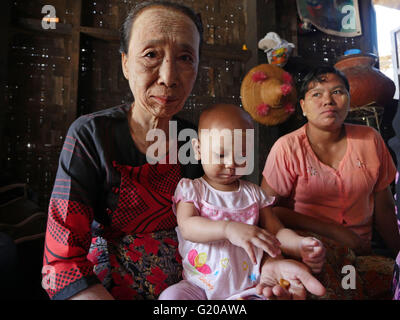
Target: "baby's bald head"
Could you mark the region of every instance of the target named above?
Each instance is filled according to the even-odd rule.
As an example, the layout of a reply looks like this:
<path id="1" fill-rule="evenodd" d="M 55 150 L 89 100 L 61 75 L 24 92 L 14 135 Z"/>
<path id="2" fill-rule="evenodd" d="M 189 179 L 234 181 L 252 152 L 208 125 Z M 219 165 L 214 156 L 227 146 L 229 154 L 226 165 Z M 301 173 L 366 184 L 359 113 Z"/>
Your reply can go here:
<path id="1" fill-rule="evenodd" d="M 200 117 L 198 126 L 199 134 L 197 139 L 192 139 L 193 147 L 196 153 L 196 158 L 202 161 L 203 169 L 210 180 L 216 172 L 221 169 L 221 162 L 224 169 L 234 170 L 236 177 L 249 174 L 254 170 L 254 126 L 253 121 L 249 114 L 241 108 L 237 106 L 229 104 L 216 104 L 203 111 Z"/>
<path id="2" fill-rule="evenodd" d="M 250 115 L 246 111 L 239 107 L 231 104 L 216 104 L 209 107 L 201 113 L 198 125 L 198 130 L 205 129 L 227 129 L 231 130 L 238 129 L 254 129 L 253 121 Z"/>

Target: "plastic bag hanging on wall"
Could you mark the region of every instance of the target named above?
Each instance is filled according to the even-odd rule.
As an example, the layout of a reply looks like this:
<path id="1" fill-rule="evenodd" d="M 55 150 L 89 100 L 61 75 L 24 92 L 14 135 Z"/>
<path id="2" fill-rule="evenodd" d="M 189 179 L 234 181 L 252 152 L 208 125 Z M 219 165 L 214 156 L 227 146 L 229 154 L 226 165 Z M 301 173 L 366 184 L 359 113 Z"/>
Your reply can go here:
<path id="1" fill-rule="evenodd" d="M 362 35 L 362 30 L 359 9 L 358 0 L 332 0 L 328 1 L 320 0 L 297 0 L 297 8 L 300 19 L 304 22 L 308 22 L 312 24 L 320 30 L 328 34 L 344 37 L 354 37 Z"/>
<path id="2" fill-rule="evenodd" d="M 274 32 L 268 32 L 263 39 L 260 40 L 258 44 L 259 49 L 263 50 L 267 54 L 268 63 L 276 65 L 283 68 L 286 64 L 291 54 L 293 49 L 295 48 L 294 44 L 290 43 L 285 40 L 280 38 L 279 35 Z"/>

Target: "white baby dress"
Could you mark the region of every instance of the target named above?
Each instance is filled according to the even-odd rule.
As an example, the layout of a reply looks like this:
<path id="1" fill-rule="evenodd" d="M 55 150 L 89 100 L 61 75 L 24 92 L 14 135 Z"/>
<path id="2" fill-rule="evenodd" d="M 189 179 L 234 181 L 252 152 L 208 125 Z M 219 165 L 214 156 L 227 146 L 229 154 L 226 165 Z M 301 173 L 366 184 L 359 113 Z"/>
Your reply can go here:
<path id="1" fill-rule="evenodd" d="M 183 271 L 183 278 L 204 289 L 209 300 L 221 299 L 240 298 L 240 294 L 247 291 L 258 283 L 260 274 L 260 265 L 263 254 L 262 249 L 256 248 L 257 265 L 253 264 L 245 250 L 232 244 L 227 239 L 210 243 L 196 243 L 183 239 L 177 226 L 176 230 L 179 242 L 179 252 L 182 257 Z M 258 225 L 259 215 L 259 210 L 264 207 L 272 205 L 276 198 L 267 196 L 259 186 L 244 180 L 239 180 L 239 188 L 235 191 L 218 191 L 201 178 L 193 180 L 184 178 L 179 182 L 173 198 L 173 209 L 176 215 L 176 205 L 179 201 L 192 202 L 202 217 L 206 217 L 212 220 L 229 220 L 254 225 Z"/>

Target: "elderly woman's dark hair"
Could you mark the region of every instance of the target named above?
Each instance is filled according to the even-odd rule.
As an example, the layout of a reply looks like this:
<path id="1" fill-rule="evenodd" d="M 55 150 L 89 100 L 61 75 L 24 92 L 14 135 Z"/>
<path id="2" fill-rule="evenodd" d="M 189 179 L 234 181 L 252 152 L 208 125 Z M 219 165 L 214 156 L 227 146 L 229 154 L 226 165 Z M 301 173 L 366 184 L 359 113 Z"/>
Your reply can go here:
<path id="1" fill-rule="evenodd" d="M 308 73 L 304 78 L 301 86 L 299 92 L 299 99 L 304 99 L 305 95 L 309 89 L 309 84 L 315 82 L 319 82 L 319 83 L 324 81 L 323 75 L 330 74 L 336 74 L 342 81 L 346 88 L 349 93 L 350 91 L 350 86 L 348 80 L 344 74 L 339 70 L 333 67 L 329 66 L 319 66 L 321 67 L 317 67 Z"/>
<path id="2" fill-rule="evenodd" d="M 160 6 L 173 9 L 184 14 L 192 20 L 196 26 L 200 36 L 200 48 L 202 43 L 203 37 L 203 27 L 200 15 L 195 13 L 192 9 L 184 5 L 178 3 L 174 3 L 166 1 L 145 1 L 139 3 L 131 9 L 124 22 L 122 25 L 121 30 L 120 49 L 120 53 L 128 53 L 129 46 L 129 42 L 131 34 L 132 27 L 135 21 L 135 20 L 144 9 L 155 6 Z"/>

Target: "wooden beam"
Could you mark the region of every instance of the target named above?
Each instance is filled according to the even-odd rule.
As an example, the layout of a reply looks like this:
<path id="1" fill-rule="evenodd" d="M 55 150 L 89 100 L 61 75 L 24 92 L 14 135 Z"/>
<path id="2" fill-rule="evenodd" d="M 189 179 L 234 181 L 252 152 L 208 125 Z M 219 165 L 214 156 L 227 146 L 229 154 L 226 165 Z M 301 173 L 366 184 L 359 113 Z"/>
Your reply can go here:
<path id="1" fill-rule="evenodd" d="M 103 28 L 99 28 L 82 26 L 79 31 L 86 35 L 88 35 L 97 39 L 116 42 L 120 41 L 120 33 L 116 30 Z"/>
<path id="2" fill-rule="evenodd" d="M 372 53 L 378 56 L 377 39 L 376 13 L 371 1 L 359 1 L 360 18 L 362 26 L 362 35 L 360 36 L 364 39 L 360 43 L 361 51 L 365 53 Z"/>
<path id="3" fill-rule="evenodd" d="M 42 26 L 42 20 L 37 19 L 25 18 L 19 18 L 18 21 L 18 26 L 27 29 L 27 30 L 36 31 L 43 33 L 45 31 L 44 30 Z M 72 24 L 56 23 L 56 28 L 54 29 L 49 29 L 45 30 L 46 33 L 57 34 L 62 34 L 60 35 L 67 34 L 67 35 L 71 34 Z M 21 30 L 20 28 L 19 31 Z"/>
<path id="4" fill-rule="evenodd" d="M 258 45 L 258 25 L 257 20 L 258 22 L 257 15 L 257 1 L 246 1 L 245 19 L 246 27 L 246 45 L 251 52 L 253 53 L 247 62 L 245 68 L 246 73 L 252 68 L 258 64 L 258 50 L 259 52 Z"/>
<path id="5" fill-rule="evenodd" d="M 202 47 L 202 54 L 205 56 L 209 56 L 218 59 L 224 59 L 228 60 L 241 61 L 245 63 L 250 59 L 251 55 L 251 50 L 242 50 L 242 48 L 236 46 L 228 45 L 223 46 L 217 45 L 209 45 L 204 43 Z"/>

